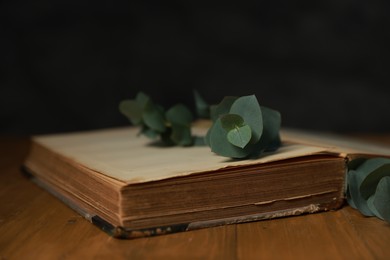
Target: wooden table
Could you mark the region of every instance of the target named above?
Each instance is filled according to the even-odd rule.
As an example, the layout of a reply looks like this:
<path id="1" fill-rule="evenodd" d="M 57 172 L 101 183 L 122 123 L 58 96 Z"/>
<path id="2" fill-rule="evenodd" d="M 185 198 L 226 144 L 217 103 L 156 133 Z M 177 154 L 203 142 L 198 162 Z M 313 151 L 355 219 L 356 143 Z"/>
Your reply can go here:
<path id="1" fill-rule="evenodd" d="M 348 205 L 337 211 L 219 227 L 156 237 L 127 240 L 114 239 L 108 236 L 51 195 L 22 176 L 19 169 L 28 151 L 29 143 L 28 138 L 0 138 L 0 259 L 145 259 L 205 259 L 356 259 L 390 259 L 390 225 L 376 218 L 366 218 Z M 390 135 L 365 136 L 365 138 L 390 143 Z"/>

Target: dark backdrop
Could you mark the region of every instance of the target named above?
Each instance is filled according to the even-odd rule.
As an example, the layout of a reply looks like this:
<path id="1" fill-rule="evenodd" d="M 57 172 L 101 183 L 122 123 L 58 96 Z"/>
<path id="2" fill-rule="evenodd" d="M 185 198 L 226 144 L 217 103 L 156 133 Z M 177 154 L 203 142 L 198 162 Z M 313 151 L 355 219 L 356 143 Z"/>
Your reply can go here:
<path id="1" fill-rule="evenodd" d="M 277 109 L 282 113 L 284 126 L 341 132 L 390 131 L 390 97 L 388 73 L 389 53 L 389 6 L 388 1 L 253 1 L 245 1 L 231 5 L 211 5 L 207 3 L 180 1 L 108 1 L 104 4 L 84 1 L 5 1 L 0 2 L 0 132 L 31 134 L 80 130 L 126 125 L 127 121 L 118 113 L 117 106 L 120 100 L 133 97 L 141 89 L 166 107 L 181 101 L 192 107 L 192 89 L 197 89 L 211 103 L 218 103 L 223 96 L 256 94 L 261 104 Z"/>

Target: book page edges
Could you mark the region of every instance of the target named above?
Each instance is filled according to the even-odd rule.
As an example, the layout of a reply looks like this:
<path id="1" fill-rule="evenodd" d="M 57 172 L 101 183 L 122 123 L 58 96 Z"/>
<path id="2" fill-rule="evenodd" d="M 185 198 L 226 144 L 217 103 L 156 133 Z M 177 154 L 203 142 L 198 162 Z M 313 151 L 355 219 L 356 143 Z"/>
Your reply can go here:
<path id="1" fill-rule="evenodd" d="M 180 170 L 171 174 L 152 175 L 149 179 L 135 176 L 132 177 L 140 180 L 129 179 L 127 183 L 139 183 L 177 177 L 204 172 L 203 158 L 212 157 L 208 163 L 216 163 L 218 167 L 214 165 L 208 171 L 216 171 L 230 167 L 239 167 L 260 164 L 265 164 L 277 161 L 299 157 L 303 157 L 318 154 L 328 154 L 334 156 L 340 156 L 334 151 L 315 146 L 297 144 L 293 144 L 286 141 L 284 146 L 276 153 L 271 153 L 264 157 L 257 160 L 235 161 L 214 155 L 210 152 L 208 147 L 202 147 L 197 149 L 196 147 L 186 148 L 162 148 L 150 145 L 150 141 L 140 138 L 133 142 L 140 147 L 144 147 L 149 151 L 154 151 L 158 163 L 151 163 L 152 159 L 140 161 L 148 165 L 150 171 L 168 170 L 167 164 L 160 165 L 159 163 L 169 159 L 171 164 L 175 167 L 179 166 Z M 112 236 L 122 238 L 132 238 L 146 236 L 151 236 L 178 232 L 228 224 L 240 223 L 307 213 L 312 213 L 329 209 L 334 209 L 340 206 L 331 207 L 324 208 L 323 205 L 310 204 L 302 207 L 243 216 L 181 224 L 143 229 L 130 229 L 115 225 L 113 221 L 107 221 L 107 217 L 101 215 L 92 209 L 85 208 L 81 208 L 80 204 L 65 198 L 59 193 L 50 191 L 50 187 L 43 187 L 55 196 L 59 198 L 90 221 Z M 110 167 L 104 169 L 103 165 L 116 160 L 115 155 L 111 156 L 110 152 L 115 152 L 115 148 L 119 142 L 123 142 L 122 138 L 116 138 L 112 143 L 110 137 L 104 138 L 105 134 L 97 135 L 92 139 L 86 136 L 82 138 L 77 137 L 73 141 L 67 137 L 61 140 L 53 136 L 51 141 L 44 138 L 37 138 L 36 142 L 64 157 L 68 160 L 81 166 L 101 173 L 110 178 L 116 178 L 104 171 L 111 171 Z M 81 145 L 92 141 L 89 152 L 93 152 L 96 148 L 106 161 L 97 160 L 92 153 L 80 160 L 77 159 L 77 153 L 85 153 Z M 196 160 L 190 160 L 185 163 L 181 162 L 175 163 L 172 156 L 180 152 L 190 158 L 195 156 Z M 158 157 L 162 154 L 170 154 L 170 155 L 159 160 Z M 123 168 L 123 161 L 116 161 L 117 165 Z M 200 154 L 191 152 L 186 154 L 194 148 Z M 188 171 L 194 165 L 199 167 L 194 170 Z M 258 204 L 272 203 L 275 201 L 266 201 Z M 187 158 L 175 155 L 176 158 Z M 164 149 L 174 149 L 167 152 Z M 129 130 L 126 128 L 126 136 Z M 77 151 L 72 155 L 71 151 Z M 137 153 L 131 153 L 136 157 Z M 135 163 L 131 159 L 130 164 Z M 144 173 L 149 171 L 144 169 Z M 62 149 L 64 144 L 65 151 Z M 133 171 L 138 175 L 137 171 Z"/>
<path id="2" fill-rule="evenodd" d="M 107 216 L 103 216 L 91 207 L 86 207 L 85 203 L 81 202 L 77 202 L 77 198 L 73 197 L 67 197 L 54 189 L 42 179 L 38 178 L 31 174 L 29 169 L 25 167 L 22 167 L 22 171 L 26 177 L 39 186 L 47 191 L 82 216 L 87 220 L 112 237 L 123 239 L 131 239 L 169 234 L 225 225 L 244 223 L 283 217 L 293 216 L 330 210 L 334 210 L 340 207 L 342 199 L 334 201 L 334 204 L 330 205 L 311 204 L 301 207 L 262 213 L 233 217 L 202 221 L 198 221 L 190 223 L 182 223 L 166 226 L 162 226 L 138 229 L 132 229 L 117 225 L 112 222 L 107 220 Z M 273 201 L 268 202 L 273 204 Z"/>
<path id="3" fill-rule="evenodd" d="M 121 128 L 92 131 L 79 133 L 63 134 L 35 137 L 34 141 L 63 156 L 74 163 L 106 176 L 127 184 L 133 184 L 191 175 L 196 173 L 217 171 L 231 167 L 239 167 L 266 163 L 318 154 L 331 154 L 350 159 L 362 156 L 385 156 L 390 157 L 390 148 L 348 140 L 337 136 L 329 136 L 288 129 L 281 131 L 283 145 L 276 152 L 267 154 L 255 160 L 233 160 L 219 156 L 211 152 L 209 147 L 162 147 L 145 137 L 137 135 L 138 129 L 134 127 Z M 200 135 L 204 132 L 204 129 L 195 129 L 194 132 Z"/>
<path id="4" fill-rule="evenodd" d="M 378 156 L 386 157 L 390 157 L 390 147 L 372 143 L 354 139 L 346 136 L 341 136 L 329 133 L 322 133 L 310 132 L 294 129 L 282 129 L 281 134 L 283 140 L 288 142 L 297 143 L 304 145 L 314 146 L 323 148 L 327 152 L 339 154 L 340 156 L 345 157 L 349 159 L 353 159 L 359 157 L 380 157 Z"/>
<path id="5" fill-rule="evenodd" d="M 230 167 L 239 167 L 265 163 L 326 152 L 326 150 L 320 147 L 296 144 L 285 144 L 276 152 L 267 154 L 258 159 L 252 160 L 234 160 L 219 156 L 211 152 L 209 147 L 204 146 L 186 147 L 161 147 L 142 136 L 137 136 L 138 129 L 132 127 L 126 128 L 79 133 L 35 137 L 34 142 L 64 157 L 68 161 L 128 184 L 160 180 L 204 172 L 216 171 Z"/>

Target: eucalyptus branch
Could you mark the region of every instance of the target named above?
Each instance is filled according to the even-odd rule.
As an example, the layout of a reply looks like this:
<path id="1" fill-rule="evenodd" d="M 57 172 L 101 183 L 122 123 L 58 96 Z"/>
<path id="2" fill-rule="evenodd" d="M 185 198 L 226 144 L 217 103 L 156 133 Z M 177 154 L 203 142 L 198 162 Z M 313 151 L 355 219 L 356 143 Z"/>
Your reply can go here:
<path id="1" fill-rule="evenodd" d="M 194 94 L 197 113 L 200 117 L 209 117 L 213 122 L 204 139 L 206 144 L 211 147 L 212 151 L 222 156 L 234 158 L 246 158 L 260 155 L 266 151 L 276 150 L 280 145 L 280 140 L 279 133 L 281 121 L 280 113 L 267 107 L 260 106 L 255 95 L 239 97 L 226 97 L 217 105 L 209 105 L 196 90 Z M 194 144 L 196 139 L 191 133 L 191 123 L 194 117 L 189 109 L 185 106 L 181 104 L 176 105 L 166 111 L 160 106 L 153 103 L 150 97 L 140 91 L 134 100 L 123 100 L 119 106 L 120 112 L 126 116 L 133 124 L 141 127 L 141 133 L 151 138 L 155 139 L 159 137 L 165 144 L 174 145 L 189 146 Z"/>

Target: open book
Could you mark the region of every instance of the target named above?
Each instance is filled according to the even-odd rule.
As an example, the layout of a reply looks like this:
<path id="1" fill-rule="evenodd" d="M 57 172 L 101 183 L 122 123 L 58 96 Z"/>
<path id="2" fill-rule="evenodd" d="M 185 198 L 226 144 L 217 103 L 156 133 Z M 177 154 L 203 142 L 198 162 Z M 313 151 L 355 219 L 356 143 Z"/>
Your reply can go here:
<path id="1" fill-rule="evenodd" d="M 346 165 L 347 161 L 355 156 L 390 155 L 390 149 L 359 144 L 332 137 L 320 137 L 295 131 L 281 131 L 283 145 L 275 152 L 269 153 L 257 159 L 243 160 L 233 160 L 213 154 L 207 146 L 183 147 L 163 147 L 143 136 L 138 136 L 138 128 L 128 127 L 85 132 L 49 135 L 34 137 L 30 153 L 25 162 L 24 167 L 33 181 L 56 196 L 92 222 L 114 237 L 129 238 L 164 234 L 220 225 L 260 220 L 336 209 L 342 206 L 344 200 Z M 195 134 L 202 135 L 205 129 L 194 129 Z"/>

